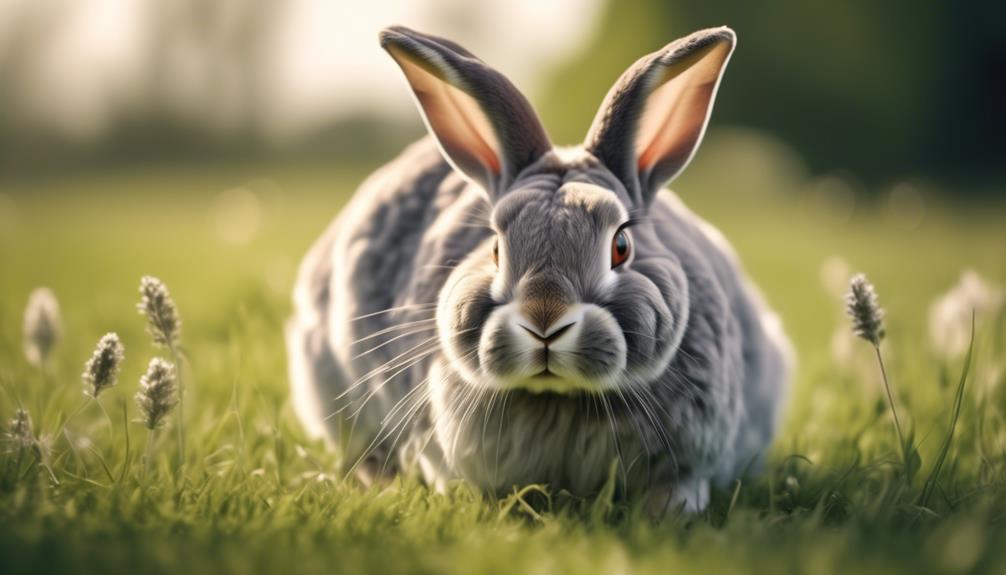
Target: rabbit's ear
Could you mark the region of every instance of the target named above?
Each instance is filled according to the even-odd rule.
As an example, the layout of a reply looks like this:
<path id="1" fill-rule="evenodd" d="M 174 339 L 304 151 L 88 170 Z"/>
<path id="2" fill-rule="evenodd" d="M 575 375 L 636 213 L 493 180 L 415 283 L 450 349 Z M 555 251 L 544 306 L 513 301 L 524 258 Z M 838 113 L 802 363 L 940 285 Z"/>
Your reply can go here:
<path id="1" fill-rule="evenodd" d="M 497 199 L 522 169 L 539 158 L 552 147 L 538 118 L 527 99 L 501 74 L 488 66 L 469 52 L 451 41 L 419 33 L 404 27 L 396 26 L 381 31 L 381 44 L 401 67 L 415 95 L 419 107 L 429 130 L 434 136 L 448 161 L 467 178 L 482 186 L 493 200 Z"/>
<path id="2" fill-rule="evenodd" d="M 700 143 L 708 121 L 719 83 L 735 45 L 736 37 L 731 29 L 723 27 L 700 31 L 671 43 L 661 50 L 642 58 L 625 72 L 609 92 L 596 117 L 585 141 L 585 147 L 619 177 L 641 205 L 648 205 L 656 191 L 684 169 Z"/>

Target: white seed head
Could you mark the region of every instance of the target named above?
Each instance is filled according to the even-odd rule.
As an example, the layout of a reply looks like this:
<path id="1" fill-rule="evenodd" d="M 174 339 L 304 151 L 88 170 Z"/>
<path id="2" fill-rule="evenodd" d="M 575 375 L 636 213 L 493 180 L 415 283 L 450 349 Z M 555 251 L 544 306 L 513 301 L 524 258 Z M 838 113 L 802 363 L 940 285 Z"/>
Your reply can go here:
<path id="1" fill-rule="evenodd" d="M 137 307 L 138 311 L 147 317 L 148 325 L 148 331 L 157 345 L 172 348 L 178 344 L 180 337 L 181 321 L 174 303 L 166 286 L 160 279 L 150 276 L 146 276 L 141 279 L 140 289 L 141 299 Z"/>
<path id="2" fill-rule="evenodd" d="M 85 393 L 90 396 L 96 398 L 103 390 L 116 384 L 121 362 L 124 357 L 124 348 L 116 333 L 107 333 L 100 339 L 92 356 L 86 363 L 82 377 L 85 387 Z"/>
<path id="3" fill-rule="evenodd" d="M 886 334 L 883 323 L 884 311 L 879 305 L 875 289 L 863 274 L 859 274 L 850 279 L 850 291 L 846 296 L 846 311 L 852 322 L 853 333 L 877 346 Z"/>
<path id="4" fill-rule="evenodd" d="M 33 433 L 30 416 L 26 410 L 18 408 L 8 426 L 7 436 L 12 445 L 18 448 L 31 448 L 36 446 L 36 440 Z"/>
<path id="5" fill-rule="evenodd" d="M 839 256 L 831 256 L 824 260 L 819 267 L 819 278 L 822 285 L 828 293 L 837 299 L 843 298 L 847 288 L 850 271 L 848 262 L 843 258 Z"/>
<path id="6" fill-rule="evenodd" d="M 160 358 L 153 358 L 150 362 L 147 370 L 140 380 L 140 389 L 135 397 L 143 417 L 140 421 L 150 430 L 155 429 L 161 425 L 165 416 L 173 409 L 176 404 L 175 368 L 172 364 Z"/>
<path id="7" fill-rule="evenodd" d="M 61 318 L 59 303 L 51 289 L 40 287 L 32 291 L 25 309 L 23 327 L 23 340 L 24 350 L 27 360 L 36 367 L 40 367 L 46 364 L 53 349 L 59 341 L 62 333 Z"/>
<path id="8" fill-rule="evenodd" d="M 952 358 L 961 355 L 966 351 L 970 341 L 972 314 L 974 313 L 976 327 L 980 325 L 985 318 L 992 318 L 1001 310 L 1006 300 L 1006 293 L 1002 287 L 989 283 L 973 270 L 968 269 L 962 272 L 958 283 L 932 303 L 929 310 L 929 333 L 933 349 L 943 357 Z"/>

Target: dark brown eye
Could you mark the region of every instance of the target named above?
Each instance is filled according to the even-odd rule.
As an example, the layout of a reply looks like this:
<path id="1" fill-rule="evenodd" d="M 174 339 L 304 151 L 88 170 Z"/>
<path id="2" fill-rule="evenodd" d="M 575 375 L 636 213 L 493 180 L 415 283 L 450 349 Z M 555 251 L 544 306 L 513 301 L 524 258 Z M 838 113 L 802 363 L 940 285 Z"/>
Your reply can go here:
<path id="1" fill-rule="evenodd" d="M 621 265 L 629 258 L 631 251 L 631 245 L 628 235 L 625 230 L 619 230 L 615 235 L 612 241 L 611 252 L 611 267 L 615 268 Z"/>
<path id="2" fill-rule="evenodd" d="M 492 255 L 494 263 L 498 268 L 499 262 L 499 242 L 498 237 L 494 242 L 492 251 Z"/>

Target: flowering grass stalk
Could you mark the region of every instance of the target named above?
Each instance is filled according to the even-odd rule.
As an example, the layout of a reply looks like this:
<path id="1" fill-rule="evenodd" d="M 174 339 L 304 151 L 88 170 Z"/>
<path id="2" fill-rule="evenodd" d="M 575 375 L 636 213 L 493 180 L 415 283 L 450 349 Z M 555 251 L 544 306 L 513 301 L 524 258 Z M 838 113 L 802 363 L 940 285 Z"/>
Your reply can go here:
<path id="1" fill-rule="evenodd" d="M 61 338 L 62 332 L 61 317 L 59 304 L 54 294 L 50 289 L 42 287 L 32 291 L 25 309 L 23 324 L 23 345 L 26 358 L 31 364 L 44 370 L 48 367 L 51 353 Z"/>
<path id="2" fill-rule="evenodd" d="M 143 417 L 141 421 L 149 430 L 157 429 L 163 422 L 164 418 L 177 404 L 175 384 L 175 367 L 169 362 L 160 358 L 155 358 L 150 361 L 147 371 L 140 379 L 140 389 L 136 396 L 136 400 Z"/>
<path id="3" fill-rule="evenodd" d="M 137 307 L 139 312 L 147 317 L 148 323 L 148 330 L 156 345 L 172 349 L 178 346 L 180 338 L 181 321 L 174 303 L 166 286 L 160 279 L 150 276 L 144 276 L 141 280 L 140 289 L 141 299 Z"/>
<path id="4" fill-rule="evenodd" d="M 164 419 L 177 404 L 176 393 L 176 375 L 175 366 L 169 362 L 160 358 L 155 358 L 150 361 L 147 371 L 140 379 L 140 389 L 136 395 L 136 401 L 142 416 L 140 420 L 148 430 L 143 476 L 145 481 L 150 462 L 152 445 L 155 431 L 163 424 Z"/>
<path id="5" fill-rule="evenodd" d="M 8 426 L 6 435 L 8 441 L 17 454 L 14 465 L 14 473 L 15 479 L 19 477 L 25 451 L 35 445 L 35 439 L 31 427 L 31 420 L 26 410 L 18 408 Z"/>
<path id="6" fill-rule="evenodd" d="M 959 359 L 969 349 L 972 327 L 979 328 L 985 320 L 993 320 L 1006 304 L 1006 289 L 987 280 L 972 269 L 963 271 L 956 285 L 935 300 L 930 306 L 928 319 L 931 348 L 944 360 Z M 972 320 L 976 323 L 972 326 Z"/>
<path id="7" fill-rule="evenodd" d="M 19 462 L 17 466 L 20 467 L 20 457 L 23 452 L 29 450 L 33 451 L 39 449 L 37 441 L 33 432 L 30 416 L 26 410 L 19 408 L 16 411 L 8 426 L 7 434 L 7 438 L 11 445 L 19 451 Z"/>
<path id="8" fill-rule="evenodd" d="M 81 377 L 84 388 L 84 399 L 60 425 L 55 435 L 58 439 L 63 434 L 66 427 L 92 400 L 97 403 L 111 424 L 111 419 L 105 411 L 98 398 L 103 391 L 116 385 L 119 373 L 124 356 L 124 347 L 118 335 L 112 331 L 102 336 L 90 358 L 86 361 Z"/>
<path id="9" fill-rule="evenodd" d="M 91 397 L 98 405 L 103 414 L 111 427 L 115 425 L 99 398 L 99 394 L 105 390 L 116 385 L 121 364 L 124 357 L 124 348 L 117 334 L 109 333 L 101 338 L 92 356 L 85 365 L 85 369 L 82 375 L 82 379 L 85 384 L 85 394 Z"/>
<path id="10" fill-rule="evenodd" d="M 85 394 L 92 398 L 97 399 L 104 390 L 116 384 L 122 360 L 124 359 L 124 348 L 117 334 L 111 332 L 106 334 L 100 339 L 92 356 L 85 364 L 85 368 L 81 376 L 85 387 Z"/>
<path id="11" fill-rule="evenodd" d="M 884 311 L 879 305 L 878 300 L 874 287 L 867 279 L 864 274 L 859 274 L 850 279 L 850 290 L 846 297 L 846 311 L 852 322 L 852 328 L 855 335 L 869 342 L 874 348 L 880 369 L 884 388 L 892 414 L 902 454 L 903 463 L 908 467 L 909 461 L 909 446 L 905 439 L 881 350 L 880 345 L 886 334 L 883 322 L 884 316 Z"/>
<path id="12" fill-rule="evenodd" d="M 184 413 L 183 409 L 184 389 L 182 374 L 183 370 L 181 362 L 182 356 L 180 348 L 181 320 L 174 302 L 166 286 L 160 279 L 150 276 L 143 276 L 139 289 L 141 297 L 137 310 L 147 318 L 148 330 L 155 344 L 168 350 L 174 365 L 173 381 L 177 390 L 179 465 L 183 465 L 185 460 Z"/>
<path id="13" fill-rule="evenodd" d="M 29 414 L 24 408 L 18 408 L 8 425 L 5 435 L 5 439 L 17 454 L 14 464 L 14 480 L 18 481 L 22 476 L 21 468 L 26 454 L 31 454 L 35 460 L 35 464 L 46 471 L 54 485 L 58 486 L 59 482 L 50 466 L 46 463 L 43 453 L 43 445 L 34 432 Z"/>

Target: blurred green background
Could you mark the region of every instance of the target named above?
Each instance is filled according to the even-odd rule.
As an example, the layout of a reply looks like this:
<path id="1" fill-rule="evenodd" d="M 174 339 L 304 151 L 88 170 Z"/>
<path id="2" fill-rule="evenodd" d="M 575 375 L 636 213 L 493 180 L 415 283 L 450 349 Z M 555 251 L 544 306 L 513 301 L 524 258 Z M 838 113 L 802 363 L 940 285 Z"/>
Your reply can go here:
<path id="1" fill-rule="evenodd" d="M 511 76 L 530 93 L 556 143 L 579 142 L 603 96 L 618 74 L 636 58 L 696 29 L 728 23 L 741 38 L 720 95 L 712 127 L 741 126 L 772 135 L 814 173 L 840 172 L 874 193 L 907 178 L 953 182 L 956 193 L 996 193 L 1004 179 L 1006 116 L 1006 35 L 1002 31 L 1006 8 L 999 2 L 844 1 L 807 3 L 795 0 L 696 2 L 673 0 L 562 0 L 466 3 L 455 0 L 353 4 L 312 0 L 219 1 L 179 0 L 6 0 L 0 8 L 0 166 L 4 177 L 137 163 L 190 163 L 307 158 L 342 165 L 375 164 L 419 133 L 419 124 L 394 69 L 377 47 L 376 31 L 396 21 L 457 39 Z"/>

